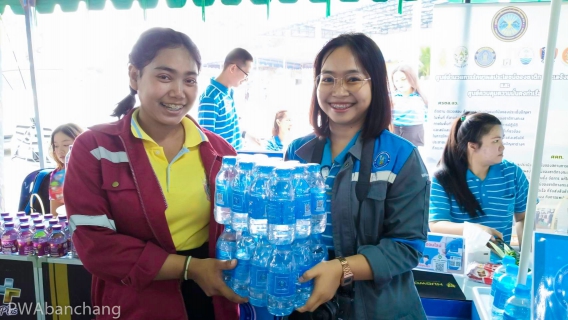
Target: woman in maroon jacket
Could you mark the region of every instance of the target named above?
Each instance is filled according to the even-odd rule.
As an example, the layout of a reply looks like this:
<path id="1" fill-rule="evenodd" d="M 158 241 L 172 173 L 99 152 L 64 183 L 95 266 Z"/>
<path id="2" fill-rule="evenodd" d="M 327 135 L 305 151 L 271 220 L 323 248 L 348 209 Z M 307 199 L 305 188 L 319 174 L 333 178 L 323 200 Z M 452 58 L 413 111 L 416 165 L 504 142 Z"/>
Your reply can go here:
<path id="1" fill-rule="evenodd" d="M 92 291 L 92 304 L 103 313 L 98 315 L 98 319 L 116 319 L 116 313 L 105 315 L 104 311 L 120 309 L 120 319 L 224 319 L 238 319 L 238 304 L 246 301 L 226 286 L 222 279 L 222 270 L 235 268 L 236 262 L 212 259 L 215 253 L 215 243 L 223 228 L 215 222 L 210 194 L 215 194 L 214 182 L 223 156 L 236 154 L 234 149 L 218 136 L 201 128 L 187 115 L 197 96 L 197 78 L 202 63 L 198 49 L 188 36 L 170 29 L 154 28 L 143 33 L 130 54 L 129 76 L 131 94 L 118 104 L 113 115 L 120 118 L 117 122 L 95 126 L 78 137 L 74 145 L 65 184 L 66 207 L 73 232 L 73 241 L 78 254 L 86 269 L 93 274 Z M 193 222 L 180 230 L 173 226 L 174 220 L 197 219 L 205 224 L 196 231 Z M 195 248 L 180 250 L 179 238 L 203 239 Z M 185 209 L 181 204 L 184 196 L 192 202 L 205 203 L 204 210 Z M 134 109 L 136 93 L 140 100 L 140 107 Z M 170 196 L 170 183 L 177 193 L 175 197 Z M 191 163 L 186 157 L 197 155 Z M 191 146 L 187 140 L 200 142 Z"/>

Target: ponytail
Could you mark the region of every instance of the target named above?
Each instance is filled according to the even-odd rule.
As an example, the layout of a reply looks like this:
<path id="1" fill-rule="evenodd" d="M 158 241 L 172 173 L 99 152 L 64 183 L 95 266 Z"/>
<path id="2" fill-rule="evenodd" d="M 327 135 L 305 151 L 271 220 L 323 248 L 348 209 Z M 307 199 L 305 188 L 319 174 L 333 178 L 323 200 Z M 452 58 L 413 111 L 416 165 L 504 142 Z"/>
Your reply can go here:
<path id="1" fill-rule="evenodd" d="M 130 89 L 130 94 L 118 103 L 111 116 L 120 118 L 128 113 L 134 106 L 136 102 L 136 100 L 135 96 L 138 92 L 131 87 L 129 87 Z"/>

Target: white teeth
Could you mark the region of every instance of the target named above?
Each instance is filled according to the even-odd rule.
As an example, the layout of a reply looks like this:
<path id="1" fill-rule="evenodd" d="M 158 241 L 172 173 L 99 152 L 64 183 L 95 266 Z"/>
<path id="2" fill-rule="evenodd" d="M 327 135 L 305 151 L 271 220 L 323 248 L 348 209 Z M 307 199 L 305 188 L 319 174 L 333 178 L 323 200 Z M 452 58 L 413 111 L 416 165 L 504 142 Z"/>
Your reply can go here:
<path id="1" fill-rule="evenodd" d="M 168 109 L 176 111 L 182 109 L 183 107 L 183 105 L 167 104 L 162 103 L 162 105 Z"/>
<path id="2" fill-rule="evenodd" d="M 331 107 L 335 109 L 346 109 L 350 107 L 350 105 L 342 105 L 332 104 Z"/>

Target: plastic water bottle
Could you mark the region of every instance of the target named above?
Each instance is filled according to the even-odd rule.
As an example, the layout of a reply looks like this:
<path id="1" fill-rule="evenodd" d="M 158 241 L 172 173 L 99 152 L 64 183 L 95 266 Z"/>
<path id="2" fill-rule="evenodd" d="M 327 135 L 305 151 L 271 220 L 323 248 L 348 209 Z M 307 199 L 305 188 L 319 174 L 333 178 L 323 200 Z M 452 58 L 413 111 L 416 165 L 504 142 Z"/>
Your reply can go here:
<path id="1" fill-rule="evenodd" d="M 63 231 L 67 239 L 67 243 L 68 253 L 70 257 L 73 257 L 75 255 L 75 251 L 72 242 L 71 233 L 71 229 L 68 223 L 67 224 L 67 220 L 65 220 L 66 223 L 64 227 L 63 226 Z"/>
<path id="2" fill-rule="evenodd" d="M 49 235 L 45 230 L 45 225 L 41 224 L 40 224 L 36 226 L 36 230 L 32 238 L 33 246 L 35 255 L 39 256 L 37 257 L 48 255 L 49 253 L 49 242 L 48 244 Z"/>
<path id="3" fill-rule="evenodd" d="M 14 222 L 9 221 L 4 223 L 4 230 L 1 235 L 2 254 L 7 255 L 18 254 L 18 232 L 14 226 Z M 6 220 L 8 218 L 5 218 L 5 222 Z"/>
<path id="4" fill-rule="evenodd" d="M 6 224 L 8 223 L 12 223 L 15 230 L 18 231 L 18 229 L 19 225 L 17 225 L 14 219 L 14 217 L 10 216 L 6 216 L 8 217 L 4 217 L 3 223 L 4 229 L 3 227 L 4 231 L 6 228 Z"/>
<path id="5" fill-rule="evenodd" d="M 326 204 L 327 198 L 325 182 L 321 174 L 321 169 L 319 164 L 310 163 L 307 168 L 308 174 L 308 182 L 310 183 L 311 201 L 312 230 L 312 233 L 322 233 L 325 231 L 327 220 Z"/>
<path id="6" fill-rule="evenodd" d="M 514 290 L 514 295 L 507 300 L 504 311 L 503 318 L 505 320 L 531 320 L 531 297 L 532 275 L 527 275 L 526 284 L 517 284 Z"/>
<path id="7" fill-rule="evenodd" d="M 295 193 L 295 212 L 296 222 L 295 239 L 303 239 L 308 238 L 311 233 L 311 197 L 310 186 L 306 178 L 306 165 L 298 165 L 293 170 L 293 176 L 292 180 Z"/>
<path id="8" fill-rule="evenodd" d="M 252 175 L 254 166 L 254 162 L 248 161 L 241 161 L 238 165 L 237 174 L 233 180 L 231 186 L 232 199 L 231 204 L 231 221 L 233 230 L 238 231 L 243 231 L 248 225 L 248 220 L 250 187 L 252 182 Z"/>
<path id="9" fill-rule="evenodd" d="M 41 215 L 39 213 L 35 212 L 31 213 L 29 216 L 31 219 L 32 220 L 39 218 L 41 218 Z"/>
<path id="10" fill-rule="evenodd" d="M 295 203 L 294 190 L 291 179 L 292 169 L 280 167 L 274 170 L 274 175 L 270 181 L 269 200 L 267 215 L 268 215 L 268 238 L 271 244 L 279 245 L 292 244 L 295 237 L 295 224 L 296 226 L 294 207 Z"/>
<path id="11" fill-rule="evenodd" d="M 45 225 L 43 219 L 39 218 L 35 218 L 33 219 L 34 231 L 37 227 L 37 226 L 41 225 Z"/>
<path id="12" fill-rule="evenodd" d="M 273 252 L 273 248 L 266 236 L 260 236 L 251 261 L 249 293 L 249 301 L 253 306 L 260 307 L 267 307 L 267 288 L 268 266 Z"/>
<path id="13" fill-rule="evenodd" d="M 4 218 L 6 217 L 10 217 L 10 213 L 8 212 L 3 212 L 1 213 L 0 214 L 0 234 L 4 229 Z"/>
<path id="14" fill-rule="evenodd" d="M 236 167 L 237 158 L 233 156 L 224 156 L 222 163 L 222 167 L 218 173 L 216 179 L 216 183 L 214 216 L 217 223 L 226 225 L 231 223 L 231 202 L 230 204 L 231 196 L 231 183 L 236 174 Z"/>
<path id="15" fill-rule="evenodd" d="M 310 247 L 312 254 L 313 262 L 313 266 L 314 266 L 323 261 L 327 261 L 328 259 L 328 252 L 327 247 L 323 242 L 321 233 L 316 233 L 318 234 L 312 234 L 310 237 Z"/>
<path id="16" fill-rule="evenodd" d="M 296 283 L 296 289 L 295 308 L 299 308 L 305 304 L 309 298 L 312 292 L 313 286 L 313 279 L 307 282 L 301 283 L 299 282 L 299 278 L 307 271 L 313 267 L 313 257 L 312 252 L 310 246 L 309 239 L 297 239 L 293 245 L 293 251 L 298 273 Z"/>
<path id="17" fill-rule="evenodd" d="M 235 259 L 236 253 L 236 249 L 237 233 L 232 228 L 230 224 L 226 224 L 223 232 L 218 239 L 216 245 L 216 258 L 220 260 L 230 260 Z M 232 275 L 233 274 L 232 270 L 224 270 L 223 273 L 224 282 L 225 282 L 227 286 L 231 287 L 231 283 Z"/>
<path id="18" fill-rule="evenodd" d="M 491 287 L 491 296 L 494 297 L 497 286 L 498 280 L 500 277 L 506 273 L 506 266 L 512 263 L 515 263 L 515 258 L 513 258 L 513 257 L 508 255 L 503 257 L 502 261 L 502 265 L 498 267 L 495 271 L 493 275 Z"/>
<path id="19" fill-rule="evenodd" d="M 269 313 L 278 316 L 286 316 L 292 313 L 294 309 L 294 304 L 296 293 L 296 282 L 297 272 L 291 245 L 278 245 L 274 251 L 269 265 L 268 280 L 267 286 L 268 288 L 268 309 Z"/>
<path id="20" fill-rule="evenodd" d="M 58 225 L 58 220 L 56 219 L 51 219 L 48 222 L 47 226 L 46 224 L 46 230 L 50 235 L 53 231 L 53 227 L 56 225 Z"/>
<path id="21" fill-rule="evenodd" d="M 249 218 L 248 227 L 252 236 L 267 237 L 267 212 L 268 200 L 269 182 L 274 166 L 270 165 L 262 164 L 257 166 L 256 171 L 256 176 L 252 182 L 250 190 Z"/>
<path id="22" fill-rule="evenodd" d="M 67 238 L 62 230 L 62 225 L 57 224 L 52 227 L 52 232 L 50 235 L 48 240 L 50 248 L 49 252 L 51 257 L 65 257 L 68 253 L 67 242 Z"/>
<path id="23" fill-rule="evenodd" d="M 237 241 L 236 252 L 235 256 L 237 260 L 237 266 L 233 269 L 232 284 L 232 288 L 234 292 L 243 297 L 248 297 L 249 295 L 250 274 L 251 260 L 254 254 L 254 251 L 256 247 L 256 243 L 254 239 L 250 234 L 246 228 L 242 233 L 242 236 Z"/>
<path id="24" fill-rule="evenodd" d="M 53 219 L 53 215 L 51 214 L 45 214 L 43 217 L 45 225 L 47 226 L 49 224 L 49 220 Z"/>
<path id="25" fill-rule="evenodd" d="M 492 319 L 497 320 L 503 319 L 503 314 L 505 305 L 508 299 L 513 295 L 517 277 L 518 271 L 518 266 L 514 264 L 509 264 L 506 268 L 506 273 L 499 278 L 494 298 L 492 309 Z"/>
<path id="26" fill-rule="evenodd" d="M 67 224 L 67 217 L 65 216 L 58 216 L 58 224 L 62 226 L 62 230 L 64 230 L 66 228 Z"/>
<path id="27" fill-rule="evenodd" d="M 32 255 L 33 253 L 33 244 L 32 239 L 33 233 L 30 229 L 30 227 L 28 223 L 22 223 L 20 226 L 20 231 L 19 231 L 17 240 L 18 244 L 18 254 L 21 255 L 27 256 L 28 255 Z"/>
<path id="28" fill-rule="evenodd" d="M 21 229 L 21 225 L 24 224 L 28 224 L 28 228 L 32 227 L 33 229 L 33 225 L 30 224 L 30 222 L 29 217 L 25 216 L 27 217 L 22 217 L 18 218 L 19 222 L 20 229 Z"/>
<path id="29" fill-rule="evenodd" d="M 16 214 L 16 218 L 18 219 L 22 218 L 27 217 L 26 213 L 23 211 L 18 211 Z"/>

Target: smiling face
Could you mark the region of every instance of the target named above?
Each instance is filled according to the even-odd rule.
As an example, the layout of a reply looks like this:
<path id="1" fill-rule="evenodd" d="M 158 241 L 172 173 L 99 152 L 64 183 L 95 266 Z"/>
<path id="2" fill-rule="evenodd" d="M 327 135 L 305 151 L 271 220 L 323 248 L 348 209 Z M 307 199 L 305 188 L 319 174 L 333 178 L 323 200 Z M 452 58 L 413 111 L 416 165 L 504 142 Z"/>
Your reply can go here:
<path id="1" fill-rule="evenodd" d="M 343 127 L 358 128 L 362 128 L 372 97 L 370 81 L 365 81 L 359 89 L 349 91 L 344 87 L 348 87 L 346 81 L 356 82 L 369 77 L 366 71 L 358 63 L 355 57 L 348 47 L 339 47 L 329 54 L 322 64 L 321 73 L 328 81 L 334 81 L 331 77 L 337 78 L 335 85 L 326 85 L 322 82 L 317 89 L 317 95 L 318 103 L 323 112 L 329 117 L 331 131 Z"/>
<path id="2" fill-rule="evenodd" d="M 131 88 L 137 90 L 141 104 L 139 115 L 141 121 L 151 126 L 173 126 L 178 125 L 191 108 L 196 100 L 198 88 L 197 83 L 198 67 L 193 57 L 184 47 L 161 49 L 154 59 L 140 71 L 131 65 L 129 71 Z"/>
<path id="3" fill-rule="evenodd" d="M 496 164 L 501 163 L 503 159 L 504 148 L 503 141 L 503 130 L 501 125 L 494 125 L 488 133 L 481 137 L 481 145 L 471 143 L 467 144 L 471 151 L 471 156 L 470 161 L 474 162 L 480 165 L 489 166 Z"/>

